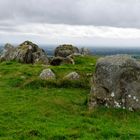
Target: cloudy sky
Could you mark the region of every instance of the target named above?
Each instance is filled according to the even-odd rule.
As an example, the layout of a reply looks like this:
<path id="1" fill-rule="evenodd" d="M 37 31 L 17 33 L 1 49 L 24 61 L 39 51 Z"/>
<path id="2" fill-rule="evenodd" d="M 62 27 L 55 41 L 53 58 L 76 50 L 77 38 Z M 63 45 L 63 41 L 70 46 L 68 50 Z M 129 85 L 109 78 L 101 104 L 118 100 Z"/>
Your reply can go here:
<path id="1" fill-rule="evenodd" d="M 140 9 L 140 0 L 23 0 L 0 0 L 0 43 L 8 43 L 6 42 L 15 43 L 20 43 L 25 40 L 30 40 L 36 43 L 41 44 L 54 44 L 71 43 L 77 45 L 82 45 L 113 46 L 140 46 L 140 15 L 139 17 Z"/>

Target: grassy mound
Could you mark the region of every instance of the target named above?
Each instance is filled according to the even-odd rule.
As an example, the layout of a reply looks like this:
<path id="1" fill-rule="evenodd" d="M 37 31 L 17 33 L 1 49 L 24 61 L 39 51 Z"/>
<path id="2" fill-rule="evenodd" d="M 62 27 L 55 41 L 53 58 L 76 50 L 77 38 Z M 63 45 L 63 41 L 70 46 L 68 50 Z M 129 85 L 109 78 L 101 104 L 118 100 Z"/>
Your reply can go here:
<path id="1" fill-rule="evenodd" d="M 111 139 L 134 140 L 140 139 L 140 112 L 129 112 L 124 110 L 120 110 L 101 108 L 91 111 L 88 110 L 87 105 L 87 101 L 88 95 L 90 91 L 90 78 L 94 70 L 97 57 L 85 56 L 87 57 L 76 57 L 75 60 L 76 64 L 74 65 L 51 66 L 39 65 L 30 65 L 22 64 L 14 62 L 6 62 L 0 63 L 0 139 L 3 140 L 73 140 L 78 139 L 78 140 Z M 38 78 L 41 71 L 47 67 L 51 68 L 56 74 L 58 80 L 47 81 L 43 81 Z M 70 81 L 62 79 L 65 75 L 72 71 L 76 71 L 81 75 L 81 79 L 77 81 Z"/>

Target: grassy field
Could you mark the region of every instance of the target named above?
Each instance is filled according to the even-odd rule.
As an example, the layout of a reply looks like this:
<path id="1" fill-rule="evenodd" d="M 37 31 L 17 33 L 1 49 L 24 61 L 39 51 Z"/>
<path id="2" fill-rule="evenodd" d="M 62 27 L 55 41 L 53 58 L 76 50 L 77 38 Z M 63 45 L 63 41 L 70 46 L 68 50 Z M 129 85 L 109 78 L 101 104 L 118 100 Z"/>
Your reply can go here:
<path id="1" fill-rule="evenodd" d="M 88 57 L 76 57 L 75 59 L 76 65 L 51 66 L 35 65 L 30 65 L 22 64 L 14 62 L 6 62 L 0 63 L 0 140 L 95 140 L 140 140 L 140 112 L 131 112 L 123 110 L 114 109 L 98 108 L 94 110 L 88 110 L 87 103 L 88 96 L 90 91 L 90 76 L 94 71 L 97 57 L 86 56 Z M 53 81 L 41 81 L 38 77 L 42 69 L 49 67 L 56 73 L 57 80 Z M 62 77 L 72 71 L 76 71 L 81 75 L 81 79 L 75 82 L 73 82 L 66 80 L 62 80 Z"/>

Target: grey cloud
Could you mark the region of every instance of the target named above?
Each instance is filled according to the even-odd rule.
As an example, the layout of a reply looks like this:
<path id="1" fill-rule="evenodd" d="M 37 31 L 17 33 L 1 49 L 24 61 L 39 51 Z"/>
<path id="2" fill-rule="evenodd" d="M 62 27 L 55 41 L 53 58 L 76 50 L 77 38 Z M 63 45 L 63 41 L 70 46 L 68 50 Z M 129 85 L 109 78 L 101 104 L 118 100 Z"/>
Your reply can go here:
<path id="1" fill-rule="evenodd" d="M 13 26 L 0 26 L 0 32 L 10 32 L 8 33 L 13 32 L 19 32 L 19 30 L 17 30 L 17 28 Z"/>
<path id="2" fill-rule="evenodd" d="M 140 9 L 140 1 L 138 0 L 23 0 L 25 1 L 19 0 L 1 0 L 0 3 L 0 24 L 8 25 L 12 24 L 24 24 L 32 22 L 37 23 L 67 24 L 78 25 L 87 25 L 104 26 L 125 27 L 130 27 L 139 28 L 140 26 L 140 15 L 139 17 Z"/>

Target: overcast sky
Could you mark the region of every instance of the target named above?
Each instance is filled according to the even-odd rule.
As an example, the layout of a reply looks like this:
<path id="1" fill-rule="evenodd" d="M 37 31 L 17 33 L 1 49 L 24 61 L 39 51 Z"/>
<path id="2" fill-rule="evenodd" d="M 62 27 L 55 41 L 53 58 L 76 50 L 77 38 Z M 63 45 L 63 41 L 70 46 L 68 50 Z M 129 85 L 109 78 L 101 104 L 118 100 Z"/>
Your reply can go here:
<path id="1" fill-rule="evenodd" d="M 15 43 L 20 43 L 25 40 L 30 40 L 36 43 L 41 44 L 55 44 L 70 43 L 80 45 L 86 45 L 109 46 L 140 46 L 140 0 L 23 0 L 0 0 L 0 43 L 8 43 L 6 42 Z"/>

